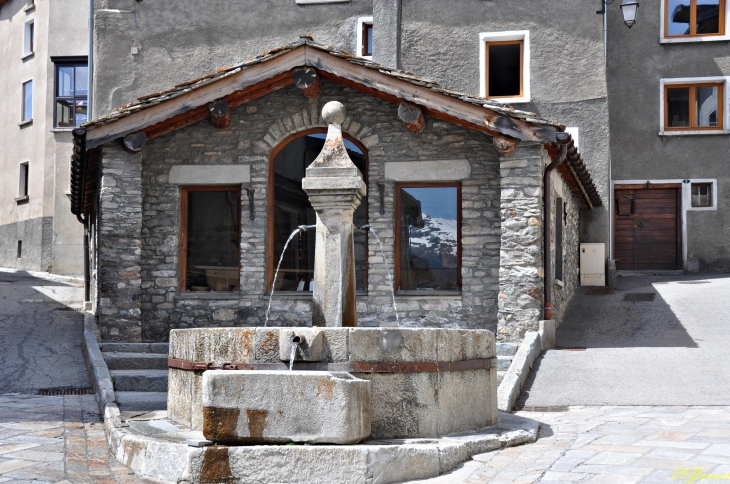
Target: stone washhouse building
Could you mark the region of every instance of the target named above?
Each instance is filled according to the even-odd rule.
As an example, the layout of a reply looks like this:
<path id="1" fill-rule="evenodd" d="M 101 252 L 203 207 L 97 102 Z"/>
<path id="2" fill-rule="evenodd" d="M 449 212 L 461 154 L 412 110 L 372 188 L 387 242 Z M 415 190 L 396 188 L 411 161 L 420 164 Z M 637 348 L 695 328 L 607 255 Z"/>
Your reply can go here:
<path id="1" fill-rule="evenodd" d="M 104 341 L 166 341 L 172 328 L 258 326 L 265 322 L 272 284 L 274 289 L 268 325 L 305 326 L 311 323 L 311 282 L 314 240 L 306 230 L 293 236 L 282 258 L 285 243 L 297 226 L 314 224 L 314 215 L 300 184 L 305 168 L 322 149 L 326 127 L 320 116 L 323 104 L 340 100 L 348 111 L 342 127 L 349 153 L 365 179 L 368 192 L 355 216 L 356 225 L 370 225 L 382 243 L 362 229 L 356 236 L 357 312 L 359 326 L 474 328 L 495 330 L 500 341 L 519 342 L 526 331 L 537 329 L 548 296 L 557 320 L 578 285 L 579 210 L 600 206 L 602 201 L 564 125 L 478 97 L 440 88 L 438 84 L 320 45 L 305 36 L 296 42 L 165 91 L 144 96 L 74 131 L 72 212 L 88 221 L 91 297 Z M 545 181 L 550 181 L 549 214 L 546 219 L 543 196 Z M 399 323 L 394 315 L 391 276 L 394 281 Z M 550 255 L 544 260 L 546 220 Z M 551 276 L 544 282 L 545 262 Z"/>

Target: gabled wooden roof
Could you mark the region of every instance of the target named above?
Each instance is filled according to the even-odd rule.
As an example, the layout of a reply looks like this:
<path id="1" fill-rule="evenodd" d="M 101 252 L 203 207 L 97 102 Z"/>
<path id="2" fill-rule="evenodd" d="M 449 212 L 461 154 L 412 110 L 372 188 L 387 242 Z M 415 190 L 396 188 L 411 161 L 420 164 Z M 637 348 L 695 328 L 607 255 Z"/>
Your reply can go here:
<path id="1" fill-rule="evenodd" d="M 564 125 L 538 117 L 533 113 L 516 110 L 493 101 L 443 88 L 435 82 L 384 66 L 316 43 L 306 36 L 298 41 L 270 51 L 240 64 L 221 69 L 216 72 L 188 82 L 179 84 L 168 90 L 143 96 L 136 101 L 87 123 L 87 145 L 89 149 L 140 130 L 144 131 L 148 139 L 199 121 L 208 117 L 206 104 L 217 99 L 226 98 L 231 108 L 291 84 L 291 70 L 304 66 L 313 67 L 323 79 L 344 85 L 391 102 L 409 101 L 418 105 L 428 115 L 493 135 L 502 134 L 519 140 L 546 143 L 555 143 L 555 133 L 564 129 Z"/>
<path id="2" fill-rule="evenodd" d="M 213 73 L 175 86 L 167 90 L 139 97 L 136 101 L 84 124 L 75 145 L 84 146 L 77 155 L 80 166 L 88 165 L 87 151 L 134 133 L 143 132 L 148 140 L 209 118 L 208 103 L 225 98 L 231 108 L 293 84 L 292 73 L 298 67 L 313 67 L 320 77 L 393 103 L 410 102 L 417 105 L 427 115 L 493 136 L 509 137 L 517 140 L 543 143 L 556 156 L 556 133 L 564 131 L 563 124 L 541 118 L 533 113 L 513 109 L 498 102 L 443 88 L 435 82 L 383 66 L 368 60 L 315 43 L 310 37 L 301 37 L 297 42 L 268 51 L 243 63 L 220 69 Z M 570 156 L 560 171 L 583 208 L 592 208 L 602 203 L 579 153 L 571 145 Z M 89 196 L 82 189 L 91 170 L 84 170 L 77 183 L 72 183 L 72 193 L 78 192 L 78 206 L 72 213 L 90 213 Z"/>

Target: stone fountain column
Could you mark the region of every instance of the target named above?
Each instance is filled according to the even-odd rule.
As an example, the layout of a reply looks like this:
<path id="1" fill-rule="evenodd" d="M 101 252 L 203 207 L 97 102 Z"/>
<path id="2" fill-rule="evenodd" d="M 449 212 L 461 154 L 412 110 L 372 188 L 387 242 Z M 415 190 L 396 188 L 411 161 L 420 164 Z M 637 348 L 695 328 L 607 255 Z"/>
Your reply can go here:
<path id="1" fill-rule="evenodd" d="M 366 193 L 366 187 L 361 174 L 348 155 L 342 136 L 341 125 L 346 115 L 345 108 L 341 103 L 334 101 L 323 106 L 322 119 L 329 124 L 327 137 L 322 151 L 307 169 L 302 185 L 317 215 L 312 320 L 312 325 L 331 327 L 356 326 L 355 280 L 353 228 L 353 215 Z"/>

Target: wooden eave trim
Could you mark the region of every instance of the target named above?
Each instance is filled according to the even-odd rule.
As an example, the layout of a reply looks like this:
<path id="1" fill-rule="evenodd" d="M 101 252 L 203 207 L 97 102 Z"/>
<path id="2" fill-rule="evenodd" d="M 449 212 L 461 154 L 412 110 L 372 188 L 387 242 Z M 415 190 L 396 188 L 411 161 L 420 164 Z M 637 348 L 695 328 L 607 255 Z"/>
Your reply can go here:
<path id="1" fill-rule="evenodd" d="M 93 148 L 129 134 L 146 128 L 200 107 L 207 109 L 206 105 L 210 102 L 233 94 L 289 71 L 295 67 L 305 64 L 305 51 L 303 46 L 280 55 L 273 59 L 249 66 L 240 72 L 192 90 L 185 94 L 163 101 L 159 104 L 110 122 L 106 124 L 89 126 L 87 130 L 87 149 Z"/>
<path id="2" fill-rule="evenodd" d="M 249 100 L 244 92 L 244 100 L 236 103 L 239 91 L 256 91 L 256 85 L 275 79 L 281 83 L 278 88 L 292 83 L 282 77 L 296 67 L 305 66 L 315 67 L 324 78 L 396 104 L 406 100 L 421 106 L 426 114 L 469 129 L 493 135 L 499 133 L 524 141 L 551 143 L 555 141 L 556 127 L 546 125 L 540 126 L 469 103 L 366 67 L 359 66 L 341 58 L 309 46 L 302 46 L 270 60 L 249 66 L 237 73 L 194 89 L 185 94 L 163 101 L 158 104 L 104 124 L 88 126 L 87 131 L 87 150 L 142 129 L 151 138 L 199 121 L 207 117 L 206 104 L 220 98 L 226 98 L 233 107 Z M 262 89 L 259 95 L 265 95 L 273 90 Z"/>
<path id="3" fill-rule="evenodd" d="M 305 45 L 307 65 L 318 69 L 324 78 L 340 83 L 344 79 L 351 82 L 345 84 L 361 91 L 391 102 L 398 103 L 404 100 L 417 104 L 429 115 L 452 122 L 474 130 L 491 134 L 498 133 L 504 134 L 520 140 L 547 143 L 555 142 L 558 129 L 552 126 L 536 126 L 524 121 L 469 103 L 375 70 L 358 66 L 348 61 Z"/>

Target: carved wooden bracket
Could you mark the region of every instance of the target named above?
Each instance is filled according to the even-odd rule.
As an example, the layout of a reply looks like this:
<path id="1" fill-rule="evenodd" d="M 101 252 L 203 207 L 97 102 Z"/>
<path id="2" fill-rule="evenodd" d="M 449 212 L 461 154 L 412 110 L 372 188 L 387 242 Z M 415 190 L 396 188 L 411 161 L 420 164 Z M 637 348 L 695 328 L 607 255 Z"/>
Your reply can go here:
<path id="1" fill-rule="evenodd" d="M 493 139 L 493 145 L 500 154 L 504 155 L 514 152 L 518 144 L 518 140 L 509 136 L 503 135 L 495 135 Z"/>
<path id="2" fill-rule="evenodd" d="M 400 103 L 398 110 L 398 116 L 408 130 L 409 131 L 416 134 L 421 133 L 425 127 L 425 118 L 420 108 L 415 104 L 404 101 Z"/>
<path id="3" fill-rule="evenodd" d="M 321 92 L 322 86 L 321 81 L 315 69 L 311 67 L 298 67 L 293 70 L 292 75 L 293 82 L 296 87 L 300 89 L 305 96 L 311 98 L 317 98 Z"/>
<path id="4" fill-rule="evenodd" d="M 228 127 L 230 123 L 230 112 L 228 102 L 226 99 L 222 98 L 214 101 L 208 104 L 208 108 L 210 115 L 210 120 L 212 125 L 219 129 L 223 129 Z"/>
<path id="5" fill-rule="evenodd" d="M 123 138 L 122 143 L 123 149 L 128 152 L 135 154 L 141 152 L 147 140 L 146 134 L 142 131 L 138 131 L 127 135 Z"/>

